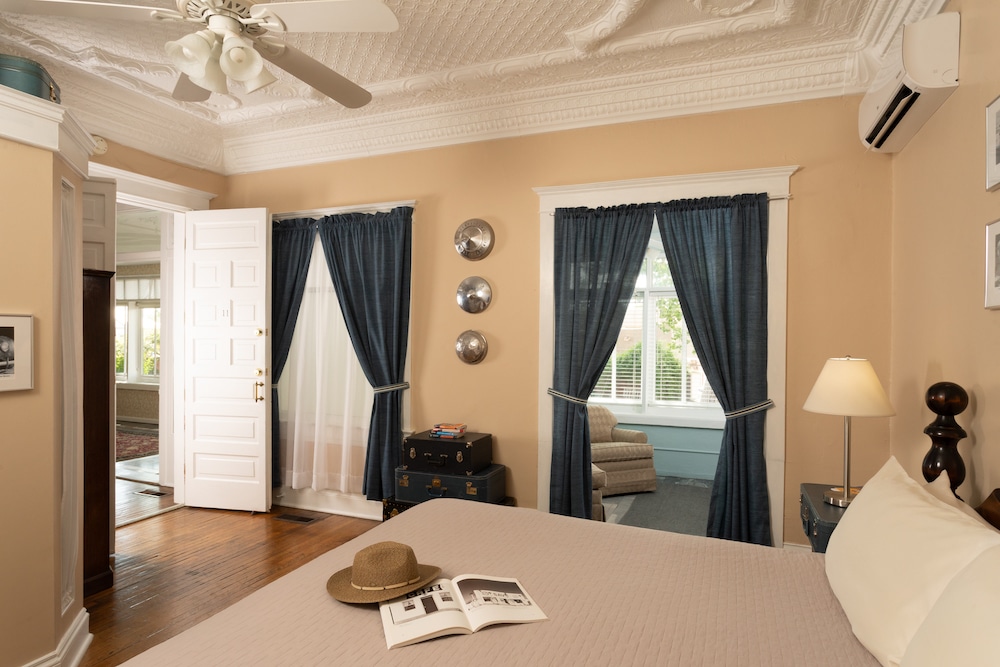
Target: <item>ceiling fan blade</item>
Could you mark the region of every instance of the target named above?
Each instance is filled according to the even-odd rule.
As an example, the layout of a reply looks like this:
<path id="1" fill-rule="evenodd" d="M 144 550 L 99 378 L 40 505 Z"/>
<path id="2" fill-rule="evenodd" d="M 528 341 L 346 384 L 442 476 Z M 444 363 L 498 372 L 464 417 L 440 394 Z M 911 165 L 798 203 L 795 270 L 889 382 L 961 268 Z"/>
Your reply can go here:
<path id="1" fill-rule="evenodd" d="M 270 15 L 279 19 L 287 32 L 392 32 L 398 30 L 399 24 L 393 12 L 379 0 L 294 0 L 290 2 L 266 3 L 255 4 L 251 9 L 251 17 L 260 18 Z"/>
<path id="2" fill-rule="evenodd" d="M 262 57 L 346 107 L 351 108 L 359 108 L 371 101 L 372 97 L 368 91 L 300 51 L 286 44 L 274 41 L 255 40 L 253 44 Z"/>
<path id="3" fill-rule="evenodd" d="M 195 84 L 188 75 L 182 73 L 178 79 L 171 97 L 180 101 L 193 102 L 202 102 L 208 100 L 211 95 L 211 91 L 205 89 Z"/>
<path id="4" fill-rule="evenodd" d="M 163 17 L 181 18 L 180 14 L 173 10 L 150 6 L 95 2 L 84 0 L 0 0 L 0 11 L 5 12 L 105 20 L 152 20 L 154 12 Z"/>

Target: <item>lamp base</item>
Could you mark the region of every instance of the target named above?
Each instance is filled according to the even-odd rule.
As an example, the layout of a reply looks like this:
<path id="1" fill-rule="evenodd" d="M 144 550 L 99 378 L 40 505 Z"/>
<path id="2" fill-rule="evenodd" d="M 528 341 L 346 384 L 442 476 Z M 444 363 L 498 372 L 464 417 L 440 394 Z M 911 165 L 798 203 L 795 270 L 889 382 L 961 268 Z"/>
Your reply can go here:
<path id="1" fill-rule="evenodd" d="M 824 494 L 824 502 L 840 507 L 847 507 L 857 495 L 860 491 L 860 487 L 850 487 L 850 491 L 845 498 L 844 487 L 840 487 L 833 487 L 827 490 Z"/>

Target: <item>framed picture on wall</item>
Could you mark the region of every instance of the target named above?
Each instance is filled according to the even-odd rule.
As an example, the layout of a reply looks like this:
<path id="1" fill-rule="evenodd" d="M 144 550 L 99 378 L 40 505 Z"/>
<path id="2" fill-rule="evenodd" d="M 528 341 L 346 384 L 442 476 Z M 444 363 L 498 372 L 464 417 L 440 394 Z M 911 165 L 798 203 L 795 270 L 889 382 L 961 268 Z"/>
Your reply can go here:
<path id="1" fill-rule="evenodd" d="M 1000 96 L 989 104 L 986 109 L 986 190 L 992 190 L 1000 186 Z"/>
<path id="2" fill-rule="evenodd" d="M 985 300 L 985 308 L 1000 309 L 1000 219 L 986 225 Z"/>
<path id="3" fill-rule="evenodd" d="M 0 315 L 0 391 L 24 390 L 33 388 L 32 335 L 32 315 Z"/>

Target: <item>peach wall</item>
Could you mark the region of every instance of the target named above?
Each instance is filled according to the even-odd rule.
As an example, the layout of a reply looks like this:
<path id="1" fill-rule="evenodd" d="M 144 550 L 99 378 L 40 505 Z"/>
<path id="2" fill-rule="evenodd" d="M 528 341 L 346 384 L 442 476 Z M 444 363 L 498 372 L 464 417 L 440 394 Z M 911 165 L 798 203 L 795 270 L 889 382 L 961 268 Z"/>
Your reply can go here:
<path id="1" fill-rule="evenodd" d="M 842 430 L 839 418 L 804 413 L 800 408 L 826 357 L 848 354 L 870 357 L 886 384 L 889 376 L 891 203 L 891 158 L 865 152 L 857 135 L 857 96 L 531 136 L 229 177 L 226 194 L 213 202 L 213 207 L 265 206 L 275 212 L 408 199 L 417 200 L 414 225 L 411 375 L 412 427 L 421 429 L 441 420 L 465 420 L 472 428 L 495 434 L 497 461 L 510 467 L 511 492 L 522 506 L 537 505 L 537 465 L 538 199 L 531 188 L 538 187 L 798 164 L 802 167 L 792 178 L 793 199 L 790 203 L 785 541 L 805 543 L 798 517 L 798 485 L 802 482 L 835 482 L 842 477 Z M 888 456 L 889 420 L 857 420 L 854 478 L 865 481 Z M 497 247 L 487 259 L 473 263 L 459 258 L 451 243 L 456 226 L 472 216 L 488 220 L 497 232 Z M 468 275 L 482 275 L 494 286 L 494 303 L 480 315 L 467 315 L 454 303 L 457 284 Z M 491 346 L 487 359 L 477 366 L 462 365 L 453 352 L 454 337 L 467 328 L 482 329 Z"/>
<path id="2" fill-rule="evenodd" d="M 53 201 L 53 177 L 58 171 L 51 152 L 0 139 L 0 181 L 3 185 L 3 258 L 0 262 L 0 284 L 4 284 L 0 313 L 34 315 L 34 389 L 0 393 L 0 453 L 0 523 L 4 548 L 0 549 L 0 647 L 0 665 L 23 665 L 53 651 L 61 634 L 59 596 L 59 476 L 61 472 L 56 426 L 59 402 L 53 359 L 57 351 L 53 324 L 56 318 L 53 256 L 56 202 Z"/>
<path id="3" fill-rule="evenodd" d="M 893 286 L 892 383 L 891 396 L 898 410 L 891 432 L 891 450 L 911 475 L 921 480 L 920 464 L 931 443 L 921 430 L 935 418 L 924 402 L 925 390 L 938 380 L 961 384 L 970 395 L 970 406 L 957 420 L 969 434 L 959 447 L 968 469 L 967 480 L 958 493 L 975 505 L 1000 482 L 1000 312 L 984 309 L 985 257 L 985 225 L 1000 218 L 1000 191 L 988 192 L 985 188 L 985 107 L 1000 94 L 1000 74 L 996 36 L 1000 30 L 1000 4 L 987 0 L 965 0 L 950 3 L 946 10 L 961 12 L 960 86 L 894 161 Z"/>
<path id="4" fill-rule="evenodd" d="M 102 155 L 91 155 L 91 161 L 96 163 L 130 172 L 149 176 L 175 184 L 210 193 L 218 194 L 224 191 L 226 180 L 224 176 L 205 170 L 183 165 L 156 157 L 144 152 L 108 140 L 108 151 Z"/>

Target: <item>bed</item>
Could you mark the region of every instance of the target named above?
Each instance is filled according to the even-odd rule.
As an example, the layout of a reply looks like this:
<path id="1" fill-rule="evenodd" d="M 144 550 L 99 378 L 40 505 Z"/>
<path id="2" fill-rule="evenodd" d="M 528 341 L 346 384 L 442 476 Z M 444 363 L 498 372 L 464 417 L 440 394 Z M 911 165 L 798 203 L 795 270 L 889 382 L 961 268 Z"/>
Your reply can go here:
<path id="1" fill-rule="evenodd" d="M 956 501 L 908 478 L 893 458 L 869 483 L 839 524 L 826 555 L 788 549 L 777 549 L 556 516 L 534 510 L 442 498 L 421 503 L 261 589 L 204 622 L 128 661 L 130 667 L 161 665 L 404 665 L 444 663 L 524 665 L 853 665 L 902 664 L 906 666 L 975 664 L 984 655 L 998 665 L 998 649 L 972 635 L 996 624 L 1000 597 L 1000 533 Z M 541 623 L 494 626 L 466 636 L 450 636 L 388 651 L 376 605 L 348 605 L 332 599 L 325 588 L 331 574 L 351 565 L 358 549 L 387 539 L 411 545 L 420 562 L 441 566 L 443 577 L 467 573 L 516 577 L 549 618 Z M 954 642 L 967 643 L 967 655 L 955 650 Z M 907 651 L 911 644 L 921 646 L 920 656 Z"/>

